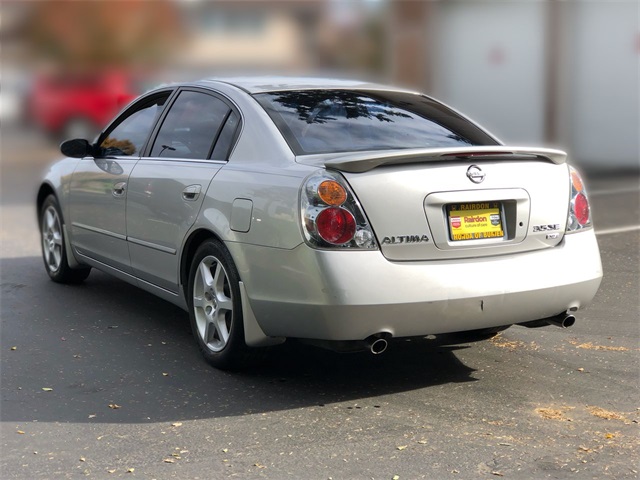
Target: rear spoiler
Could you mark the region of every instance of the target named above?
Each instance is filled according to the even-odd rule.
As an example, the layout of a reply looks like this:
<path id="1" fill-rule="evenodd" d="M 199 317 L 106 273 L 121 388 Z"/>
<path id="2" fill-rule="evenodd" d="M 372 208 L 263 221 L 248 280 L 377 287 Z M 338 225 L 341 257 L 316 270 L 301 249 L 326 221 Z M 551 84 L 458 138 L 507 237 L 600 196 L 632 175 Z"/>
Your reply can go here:
<path id="1" fill-rule="evenodd" d="M 362 173 L 373 169 L 379 166 L 403 164 L 477 159 L 482 160 L 537 160 L 548 161 L 558 165 L 566 162 L 567 153 L 559 150 L 543 148 L 499 146 L 474 146 L 476 147 L 432 148 L 427 148 L 400 150 L 384 152 L 360 152 L 340 154 L 324 161 L 324 167 L 352 173 Z"/>

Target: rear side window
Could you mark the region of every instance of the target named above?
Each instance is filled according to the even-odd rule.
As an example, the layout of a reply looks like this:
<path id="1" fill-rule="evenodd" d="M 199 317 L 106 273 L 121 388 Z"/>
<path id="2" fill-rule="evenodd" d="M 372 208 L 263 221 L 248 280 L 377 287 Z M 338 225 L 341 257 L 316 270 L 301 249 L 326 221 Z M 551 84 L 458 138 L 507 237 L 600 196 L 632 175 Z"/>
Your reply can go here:
<path id="1" fill-rule="evenodd" d="M 479 145 L 496 145 L 496 141 L 469 121 L 441 104 L 420 95 L 397 92 L 375 92 L 332 90 L 306 90 L 258 94 L 254 96 L 274 121 L 296 155 L 357 151 L 468 146 Z"/>
<path id="2" fill-rule="evenodd" d="M 182 91 L 172 105 L 164 120 L 154 143 L 150 156 L 157 157 L 197 159 L 208 159 L 211 153 L 214 142 L 230 110 L 226 103 L 214 96 L 203 93 L 191 91 Z"/>
<path id="3" fill-rule="evenodd" d="M 240 118 L 235 112 L 231 111 L 219 136 L 210 159 L 217 160 L 227 160 L 229 154 L 235 138 L 239 123 Z"/>

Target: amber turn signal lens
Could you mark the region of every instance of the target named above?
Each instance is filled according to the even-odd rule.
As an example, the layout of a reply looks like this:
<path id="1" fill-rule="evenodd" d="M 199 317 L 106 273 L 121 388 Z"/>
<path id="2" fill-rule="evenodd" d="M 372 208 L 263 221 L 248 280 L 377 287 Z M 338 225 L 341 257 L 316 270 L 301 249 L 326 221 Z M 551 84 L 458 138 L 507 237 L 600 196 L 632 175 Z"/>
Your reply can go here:
<path id="1" fill-rule="evenodd" d="M 347 193 L 344 187 L 337 182 L 332 180 L 326 180 L 321 183 L 318 188 L 318 195 L 325 204 L 332 206 L 340 206 L 347 200 Z"/>
<path id="2" fill-rule="evenodd" d="M 572 170 L 571 173 L 571 178 L 574 189 L 578 192 L 582 192 L 584 188 L 583 185 L 582 181 L 579 174 L 574 170 Z"/>

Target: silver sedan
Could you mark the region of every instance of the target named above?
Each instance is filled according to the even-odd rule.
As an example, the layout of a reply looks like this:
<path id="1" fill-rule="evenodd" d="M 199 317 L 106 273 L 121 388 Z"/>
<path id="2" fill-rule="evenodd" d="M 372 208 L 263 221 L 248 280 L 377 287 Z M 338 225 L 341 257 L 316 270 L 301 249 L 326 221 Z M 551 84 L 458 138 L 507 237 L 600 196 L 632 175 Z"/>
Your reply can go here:
<path id="1" fill-rule="evenodd" d="M 71 283 L 85 281 L 92 267 L 102 270 L 188 310 L 194 336 L 207 361 L 219 368 L 244 367 L 258 352 L 291 338 L 339 350 L 383 352 L 391 338 L 460 332 L 486 337 L 515 324 L 534 327 L 552 324 L 567 327 L 574 322 L 573 313 L 593 299 L 603 274 L 586 191 L 579 174 L 567 164 L 565 152 L 549 149 L 506 146 L 467 117 L 423 94 L 377 85 L 339 80 L 267 77 L 214 79 L 157 88 L 134 101 L 92 142 L 75 138 L 60 145 L 65 158 L 50 167 L 36 196 L 45 269 L 53 281 Z"/>

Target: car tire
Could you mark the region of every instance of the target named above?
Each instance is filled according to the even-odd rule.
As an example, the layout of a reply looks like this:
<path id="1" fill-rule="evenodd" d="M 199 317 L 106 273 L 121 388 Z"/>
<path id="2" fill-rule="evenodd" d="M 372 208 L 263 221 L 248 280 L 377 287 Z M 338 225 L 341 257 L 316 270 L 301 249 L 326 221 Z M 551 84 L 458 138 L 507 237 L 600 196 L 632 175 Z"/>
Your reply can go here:
<path id="1" fill-rule="evenodd" d="M 250 348 L 245 344 L 242 305 L 239 283 L 239 275 L 230 254 L 221 242 L 211 239 L 201 244 L 196 251 L 191 263 L 188 285 L 188 304 L 192 331 L 200 350 L 207 362 L 218 369 L 235 370 L 249 366 L 257 358 L 256 353 L 262 349 Z"/>
<path id="2" fill-rule="evenodd" d="M 46 270 L 50 278 L 57 283 L 77 284 L 82 282 L 90 275 L 91 267 L 84 267 L 72 269 L 69 265 L 65 245 L 65 241 L 63 225 L 63 220 L 58 202 L 54 195 L 49 195 L 44 201 L 40 209 L 39 222 L 41 238 L 42 255 Z"/>

